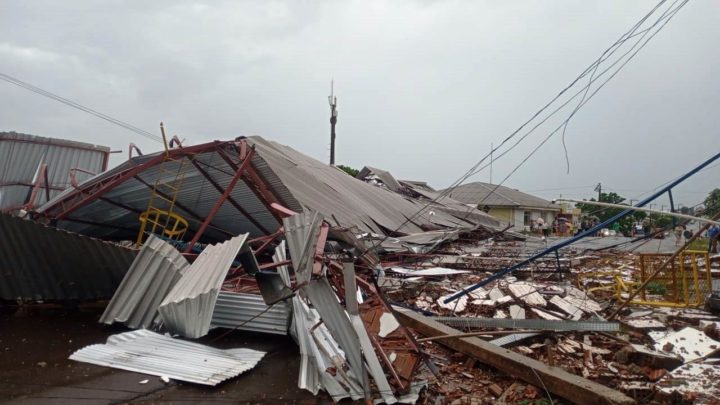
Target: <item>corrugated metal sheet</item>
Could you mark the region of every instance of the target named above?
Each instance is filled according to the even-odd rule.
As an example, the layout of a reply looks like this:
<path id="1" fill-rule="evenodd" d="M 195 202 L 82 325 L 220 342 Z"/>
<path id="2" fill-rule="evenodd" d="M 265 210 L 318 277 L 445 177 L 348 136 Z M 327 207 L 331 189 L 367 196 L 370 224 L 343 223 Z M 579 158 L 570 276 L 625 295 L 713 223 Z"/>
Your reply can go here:
<path id="1" fill-rule="evenodd" d="M 136 256 L 137 250 L 123 247 L 96 239 L 45 226 L 29 221 L 6 215 L 0 214 L 0 299 L 9 300 L 23 299 L 40 300 L 85 300 L 111 297 Z"/>
<path id="2" fill-rule="evenodd" d="M 363 386 L 352 370 L 348 370 L 346 354 L 338 345 L 321 319 L 317 311 L 308 307 L 297 295 L 293 300 L 293 309 L 294 313 L 293 324 L 296 340 L 299 346 L 301 355 L 301 362 L 298 383 L 299 388 L 308 390 L 316 395 L 320 389 L 325 389 L 336 402 L 348 397 L 356 400 L 364 397 Z M 340 371 L 332 374 L 328 371 L 333 369 Z"/>
<path id="3" fill-rule="evenodd" d="M 171 331 L 185 337 L 196 338 L 203 336 L 208 332 L 215 304 L 223 281 L 232 263 L 248 237 L 248 233 L 233 238 L 220 244 L 207 246 L 163 300 L 159 307 L 159 311 L 164 325 Z"/>
<path id="4" fill-rule="evenodd" d="M 105 366 L 157 376 L 166 376 L 172 379 L 213 386 L 221 382 L 238 375 L 255 367 L 265 354 L 265 352 L 242 348 L 222 350 L 166 336 L 146 330 L 138 330 L 110 336 L 105 344 L 92 345 L 79 350 L 70 356 L 71 360 Z"/>
<path id="5" fill-rule="evenodd" d="M 283 227 L 297 281 L 301 283 L 308 281 L 312 274 L 313 258 L 323 217 L 316 212 L 307 212 L 295 215 L 283 219 Z"/>
<path id="6" fill-rule="evenodd" d="M 264 333 L 287 335 L 290 322 L 291 308 L 287 302 L 280 302 L 275 304 L 267 312 L 263 313 L 267 308 L 261 295 L 221 291 L 218 296 L 212 317 L 211 327 L 233 328 Z M 249 323 L 242 324 L 251 319 Z"/>
<path id="7" fill-rule="evenodd" d="M 55 189 L 50 192 L 51 198 L 57 195 L 64 189 L 70 186 L 69 179 L 69 171 L 73 168 L 81 168 L 96 173 L 101 172 L 111 150 L 107 147 L 59 139 L 41 137 L 12 132 L 1 132 L 0 137 L 0 210 L 18 206 L 24 204 L 30 194 L 35 177 L 41 162 L 48 165 L 48 178 L 50 185 Z M 46 203 L 44 191 L 38 194 L 36 204 Z M 87 174 L 78 172 L 76 178 L 81 181 L 91 177 Z"/>
<path id="8" fill-rule="evenodd" d="M 345 311 L 340 305 L 337 297 L 328 283 L 327 279 L 322 278 L 312 281 L 301 289 L 306 294 L 314 308 L 320 315 L 323 322 L 327 327 L 334 339 L 338 343 L 345 353 L 351 370 L 361 383 L 361 387 L 369 387 L 368 376 L 362 358 L 361 346 L 357 335 Z"/>
<path id="9" fill-rule="evenodd" d="M 126 274 L 100 319 L 101 323 L 110 324 L 117 322 L 125 323 L 129 328 L 150 328 L 158 315 L 158 306 L 166 295 L 178 281 L 189 264 L 179 251 L 161 239 L 151 235 L 147 240 Z"/>
<path id="10" fill-rule="evenodd" d="M 374 380 L 378 390 L 385 403 L 390 404 L 394 404 L 397 400 L 394 395 L 391 387 L 376 353 L 362 319 L 359 314 L 355 269 L 353 263 L 345 263 L 343 269 L 346 309 L 350 317 L 351 323 L 357 334 L 368 369 L 370 374 Z"/>

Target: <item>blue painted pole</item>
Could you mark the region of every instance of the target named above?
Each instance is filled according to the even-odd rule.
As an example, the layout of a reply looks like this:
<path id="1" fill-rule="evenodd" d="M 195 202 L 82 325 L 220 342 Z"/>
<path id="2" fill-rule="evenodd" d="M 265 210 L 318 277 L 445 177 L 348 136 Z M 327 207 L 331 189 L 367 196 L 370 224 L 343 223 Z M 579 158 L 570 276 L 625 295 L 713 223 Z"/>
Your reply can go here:
<path id="1" fill-rule="evenodd" d="M 448 303 L 456 300 L 465 295 L 526 265 L 549 253 L 556 252 L 565 247 L 575 242 L 595 233 L 608 225 L 623 218 L 634 211 L 630 209 L 626 209 L 612 217 L 600 223 L 594 227 L 571 238 L 554 245 L 535 255 L 512 266 L 502 270 L 471 286 L 463 289 L 442 302 Z M 640 202 L 635 206 L 642 207 L 673 188 L 712 163 L 720 157 L 720 152 L 698 166 L 694 168 L 687 173 L 675 180 Z"/>

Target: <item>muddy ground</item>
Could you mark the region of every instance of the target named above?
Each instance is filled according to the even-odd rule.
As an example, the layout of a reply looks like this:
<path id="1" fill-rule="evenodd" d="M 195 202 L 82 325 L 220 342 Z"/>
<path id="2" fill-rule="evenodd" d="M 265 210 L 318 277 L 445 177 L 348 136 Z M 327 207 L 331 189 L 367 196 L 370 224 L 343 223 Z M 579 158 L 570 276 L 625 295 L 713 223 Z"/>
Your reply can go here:
<path id="1" fill-rule="evenodd" d="M 175 381 L 165 384 L 157 377 L 92 365 L 68 360 L 68 356 L 75 351 L 90 344 L 104 343 L 109 335 L 126 331 L 123 327 L 108 327 L 97 323 L 103 308 L 19 308 L 0 304 L 0 402 L 16 404 L 104 404 L 127 403 L 211 403 L 318 404 L 333 403 L 326 395 L 317 397 L 296 387 L 300 359 L 297 346 L 290 337 L 237 331 L 213 342 L 212 346 L 220 348 L 245 347 L 268 352 L 258 366 L 244 374 L 213 387 L 208 387 Z M 226 331 L 216 330 L 197 342 L 208 344 Z M 147 379 L 147 383 L 139 384 Z"/>

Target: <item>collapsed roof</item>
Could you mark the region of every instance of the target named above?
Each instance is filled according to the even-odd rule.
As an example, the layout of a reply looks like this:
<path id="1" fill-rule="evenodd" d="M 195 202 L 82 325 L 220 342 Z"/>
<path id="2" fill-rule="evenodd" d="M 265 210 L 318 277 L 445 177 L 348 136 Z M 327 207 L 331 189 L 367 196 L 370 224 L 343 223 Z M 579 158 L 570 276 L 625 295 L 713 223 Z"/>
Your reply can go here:
<path id="1" fill-rule="evenodd" d="M 225 240 L 234 235 L 249 232 L 252 236 L 269 235 L 281 227 L 281 216 L 273 204 L 299 213 L 307 209 L 319 212 L 333 224 L 362 232 L 410 234 L 433 228 L 470 228 L 480 225 L 497 229 L 500 223 L 489 215 L 477 214 L 468 219 L 426 206 L 423 202 L 359 181 L 333 166 L 329 166 L 284 145 L 253 136 L 232 141 L 217 141 L 191 146 L 178 146 L 162 152 L 135 157 L 108 171 L 93 177 L 74 188 L 68 189 L 38 209 L 38 213 L 54 221 L 57 227 L 93 236 L 116 240 L 136 238 L 140 226 L 138 215 L 146 210 L 154 185 L 172 182 L 178 172 L 182 178 L 175 205 L 175 211 L 189 221 L 189 232 L 197 232 L 207 217 L 211 219 L 204 235 L 204 241 Z M 220 198 L 230 188 L 228 196 L 214 217 L 210 214 Z"/>

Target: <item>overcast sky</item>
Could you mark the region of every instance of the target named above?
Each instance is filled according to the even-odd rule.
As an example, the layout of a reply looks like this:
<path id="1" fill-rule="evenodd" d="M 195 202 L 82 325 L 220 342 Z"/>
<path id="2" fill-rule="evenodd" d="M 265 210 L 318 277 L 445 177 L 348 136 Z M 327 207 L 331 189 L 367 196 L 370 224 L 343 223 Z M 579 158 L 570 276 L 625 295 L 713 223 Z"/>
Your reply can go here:
<path id="1" fill-rule="evenodd" d="M 328 89 L 333 77 L 339 106 L 337 162 L 359 168 L 366 164 L 386 169 L 401 179 L 425 180 L 438 189 L 447 186 L 546 103 L 657 3 L 653 1 L 287 1 L 184 2 L 180 1 L 0 1 L 0 71 L 157 134 L 159 121 L 190 144 L 245 135 L 259 135 L 291 146 L 324 162 L 329 156 Z M 548 198 L 593 196 L 595 183 L 632 199 L 681 174 L 719 151 L 720 61 L 720 2 L 709 0 L 692 0 L 620 73 L 577 113 L 567 129 L 566 140 L 571 167 L 567 175 L 560 135 L 556 135 L 504 184 Z M 124 129 L 1 81 L 0 129 L 107 145 L 124 151 L 111 161 L 117 165 L 127 156 L 127 145 L 133 141 L 147 154 L 161 145 Z M 518 148 L 494 163 L 493 182 L 500 182 L 556 125 L 556 121 L 532 134 Z M 701 173 L 676 192 L 676 204 L 698 204 L 711 188 L 718 187 L 719 166 Z M 490 181 L 488 169 L 470 180 Z"/>

